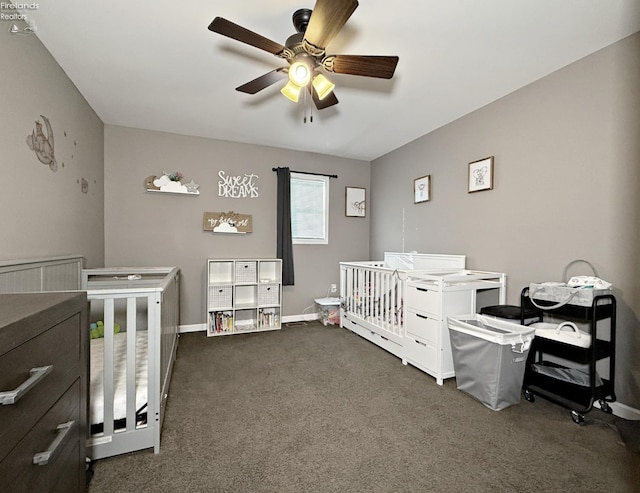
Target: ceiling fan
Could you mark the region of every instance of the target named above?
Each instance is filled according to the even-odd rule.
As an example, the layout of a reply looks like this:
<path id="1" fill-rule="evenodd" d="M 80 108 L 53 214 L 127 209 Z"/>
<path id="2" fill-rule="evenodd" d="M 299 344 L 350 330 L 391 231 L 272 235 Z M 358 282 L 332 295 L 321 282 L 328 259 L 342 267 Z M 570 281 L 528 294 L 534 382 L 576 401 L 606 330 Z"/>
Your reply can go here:
<path id="1" fill-rule="evenodd" d="M 211 31 L 266 51 L 289 62 L 289 66 L 278 68 L 236 88 L 240 92 L 254 94 L 279 81 L 288 78 L 288 82 L 281 90 L 282 94 L 294 102 L 298 102 L 301 93 L 308 91 L 311 95 L 317 109 L 320 110 L 337 104 L 338 100 L 333 91 L 335 85 L 324 76 L 322 71 L 336 73 L 389 79 L 393 77 L 399 58 L 395 56 L 338 55 L 326 55 L 326 48 L 342 28 L 358 6 L 358 0 L 317 0 L 313 9 L 300 9 L 295 12 L 292 19 L 297 32 L 288 38 L 284 45 L 278 43 L 220 17 L 216 17 L 207 28 Z"/>

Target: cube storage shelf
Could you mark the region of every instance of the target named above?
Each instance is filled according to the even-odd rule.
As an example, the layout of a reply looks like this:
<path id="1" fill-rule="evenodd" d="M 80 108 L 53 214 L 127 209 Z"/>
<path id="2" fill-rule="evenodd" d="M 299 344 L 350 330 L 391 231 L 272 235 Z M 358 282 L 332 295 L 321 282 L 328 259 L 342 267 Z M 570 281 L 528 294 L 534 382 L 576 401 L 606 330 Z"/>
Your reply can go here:
<path id="1" fill-rule="evenodd" d="M 215 336 L 281 329 L 281 302 L 282 292 L 280 259 L 207 259 L 207 336 Z"/>

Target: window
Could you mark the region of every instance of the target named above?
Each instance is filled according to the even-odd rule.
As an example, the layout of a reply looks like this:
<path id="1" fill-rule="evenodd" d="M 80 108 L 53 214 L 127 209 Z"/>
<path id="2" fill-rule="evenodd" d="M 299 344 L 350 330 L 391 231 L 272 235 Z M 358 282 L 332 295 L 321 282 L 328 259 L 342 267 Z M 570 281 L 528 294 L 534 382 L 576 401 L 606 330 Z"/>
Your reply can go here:
<path id="1" fill-rule="evenodd" d="M 328 221 L 329 199 L 328 191 L 329 185 L 329 177 L 323 176 L 301 174 L 292 172 L 290 181 L 291 199 L 291 218 L 292 238 L 294 244 L 328 244 Z"/>

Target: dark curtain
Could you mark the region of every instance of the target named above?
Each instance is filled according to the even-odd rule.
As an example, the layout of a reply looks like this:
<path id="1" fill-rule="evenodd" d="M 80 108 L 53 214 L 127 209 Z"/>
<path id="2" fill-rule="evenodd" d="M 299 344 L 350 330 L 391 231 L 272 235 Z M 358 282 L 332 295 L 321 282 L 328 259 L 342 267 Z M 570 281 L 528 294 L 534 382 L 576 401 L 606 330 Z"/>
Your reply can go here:
<path id="1" fill-rule="evenodd" d="M 282 259 L 282 285 L 294 285 L 294 276 L 293 253 L 291 227 L 290 175 L 290 169 L 287 167 L 280 167 L 276 169 L 277 177 L 277 258 Z"/>

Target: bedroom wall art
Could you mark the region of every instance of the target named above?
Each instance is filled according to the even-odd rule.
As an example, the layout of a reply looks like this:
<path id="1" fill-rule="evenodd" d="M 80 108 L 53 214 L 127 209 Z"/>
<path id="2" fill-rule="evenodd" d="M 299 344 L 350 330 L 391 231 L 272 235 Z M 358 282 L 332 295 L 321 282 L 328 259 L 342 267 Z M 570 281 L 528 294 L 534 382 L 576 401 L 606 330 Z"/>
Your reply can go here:
<path id="1" fill-rule="evenodd" d="M 158 176 L 152 175 L 146 178 L 145 183 L 146 190 L 150 192 L 159 192 L 190 195 L 196 196 L 200 193 L 198 189 L 199 185 L 194 182 L 193 179 L 188 183 L 184 184 L 182 182 L 183 176 L 181 172 L 177 171 L 169 172 L 163 171 L 163 175 Z"/>
<path id="2" fill-rule="evenodd" d="M 248 174 L 233 176 L 227 175 L 222 169 L 217 173 L 220 179 L 218 182 L 218 196 L 228 198 L 259 198 L 259 193 L 258 188 L 255 182 L 258 178 L 258 175 L 252 173 Z"/>
<path id="3" fill-rule="evenodd" d="M 494 156 L 469 163 L 468 186 L 468 192 L 470 193 L 480 191 L 493 189 Z"/>
<path id="4" fill-rule="evenodd" d="M 53 172 L 56 172 L 58 168 L 54 153 L 54 139 L 52 127 L 48 118 L 43 115 L 40 115 L 43 121 L 47 131 L 46 136 L 43 131 L 43 124 L 38 120 L 35 121 L 35 128 L 30 135 L 27 135 L 26 142 L 30 150 L 34 151 L 39 161 L 43 164 L 48 165 Z"/>
<path id="5" fill-rule="evenodd" d="M 428 175 L 421 177 L 414 180 L 414 203 L 420 203 L 429 201 L 431 198 L 431 175 Z"/>
<path id="6" fill-rule="evenodd" d="M 227 212 L 204 212 L 203 219 L 203 230 L 215 233 L 230 233 L 237 234 L 252 233 L 252 215 L 243 214 L 239 214 L 232 211 Z"/>
<path id="7" fill-rule="evenodd" d="M 366 189 L 357 187 L 345 187 L 345 215 L 348 217 L 366 217 L 366 204 L 365 199 L 366 193 Z"/>

